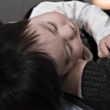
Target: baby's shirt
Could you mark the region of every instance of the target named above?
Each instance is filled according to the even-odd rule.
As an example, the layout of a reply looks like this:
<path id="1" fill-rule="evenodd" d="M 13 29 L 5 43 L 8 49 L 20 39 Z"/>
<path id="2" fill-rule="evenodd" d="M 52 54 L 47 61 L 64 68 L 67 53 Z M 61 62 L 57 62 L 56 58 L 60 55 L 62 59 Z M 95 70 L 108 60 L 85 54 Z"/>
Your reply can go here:
<path id="1" fill-rule="evenodd" d="M 110 20 L 109 16 L 105 13 L 99 8 L 93 5 L 91 5 L 87 3 L 76 1 L 71 1 L 63 2 L 65 1 L 55 2 L 50 2 L 46 1 L 48 2 L 43 2 L 38 5 L 39 6 L 34 7 L 34 8 L 30 16 L 30 18 L 31 18 L 38 15 L 43 14 L 47 12 L 57 12 L 61 13 L 65 15 L 70 19 L 76 22 L 79 28 L 80 29 L 84 28 L 86 31 L 87 32 L 92 36 L 93 36 L 97 44 L 99 44 L 99 43 L 102 39 L 103 38 L 109 35 L 110 35 Z"/>

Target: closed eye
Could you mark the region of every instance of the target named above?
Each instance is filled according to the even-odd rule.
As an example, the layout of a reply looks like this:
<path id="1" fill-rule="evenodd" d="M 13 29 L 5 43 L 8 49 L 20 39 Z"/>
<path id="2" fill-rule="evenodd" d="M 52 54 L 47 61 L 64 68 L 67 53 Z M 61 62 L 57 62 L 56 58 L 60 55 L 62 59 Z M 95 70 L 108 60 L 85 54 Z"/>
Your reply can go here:
<path id="1" fill-rule="evenodd" d="M 53 32 L 57 32 L 57 28 L 56 24 L 53 23 L 49 21 L 46 23 L 48 23 L 50 27 L 49 26 L 49 30 Z"/>

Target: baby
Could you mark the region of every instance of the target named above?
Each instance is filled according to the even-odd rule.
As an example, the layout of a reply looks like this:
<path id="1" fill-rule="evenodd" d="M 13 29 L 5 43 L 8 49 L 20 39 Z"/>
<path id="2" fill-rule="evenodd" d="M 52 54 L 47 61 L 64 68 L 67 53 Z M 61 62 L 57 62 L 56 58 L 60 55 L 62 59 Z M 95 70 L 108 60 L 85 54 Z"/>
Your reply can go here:
<path id="1" fill-rule="evenodd" d="M 33 9 L 33 10 L 30 17 L 31 18 L 38 15 L 48 12 L 58 12 L 63 14 L 69 18 L 71 22 L 76 22 L 79 28 L 79 29 L 84 28 L 95 40 L 97 44 L 98 51 L 98 55 L 100 58 L 105 57 L 110 57 L 110 51 L 109 53 L 110 43 L 110 20 L 109 16 L 104 13 L 101 9 L 93 5 L 88 4 L 83 2 L 75 1 L 69 1 L 65 2 L 61 1 L 62 2 L 43 2 L 41 3 Z"/>

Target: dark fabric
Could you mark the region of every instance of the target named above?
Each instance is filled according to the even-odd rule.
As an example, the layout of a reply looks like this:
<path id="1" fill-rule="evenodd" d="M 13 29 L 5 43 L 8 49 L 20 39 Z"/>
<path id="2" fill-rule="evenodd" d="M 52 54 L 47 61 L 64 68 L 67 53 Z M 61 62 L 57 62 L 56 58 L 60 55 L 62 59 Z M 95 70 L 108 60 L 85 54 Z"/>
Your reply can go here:
<path id="1" fill-rule="evenodd" d="M 105 58 L 97 60 L 97 62 L 93 61 L 88 62 L 84 69 L 82 79 L 82 93 L 84 101 L 92 107 L 93 107 L 97 110 L 110 110 L 110 59 Z"/>

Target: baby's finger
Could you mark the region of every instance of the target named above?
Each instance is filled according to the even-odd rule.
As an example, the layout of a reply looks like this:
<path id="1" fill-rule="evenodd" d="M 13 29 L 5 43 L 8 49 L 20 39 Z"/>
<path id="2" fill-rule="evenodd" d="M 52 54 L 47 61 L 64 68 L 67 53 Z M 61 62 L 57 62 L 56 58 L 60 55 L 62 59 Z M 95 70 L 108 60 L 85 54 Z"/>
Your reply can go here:
<path id="1" fill-rule="evenodd" d="M 105 56 L 105 54 L 101 48 L 99 46 L 98 50 L 98 54 L 99 58 L 104 58 Z"/>
<path id="2" fill-rule="evenodd" d="M 110 41 L 106 43 L 107 48 L 109 53 L 108 58 L 110 58 Z"/>
<path id="3" fill-rule="evenodd" d="M 99 44 L 99 50 L 98 48 L 99 57 L 102 57 L 100 58 L 105 57 L 106 57 L 110 56 L 110 52 L 109 51 L 108 46 L 105 42 L 101 42 L 103 43 Z"/>
<path id="4" fill-rule="evenodd" d="M 103 54 L 101 50 L 100 51 L 100 47 L 98 47 L 98 54 L 99 58 L 102 58 L 103 56 Z"/>

